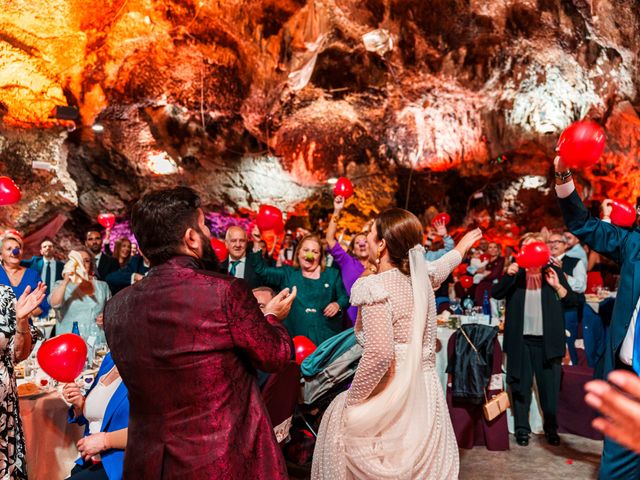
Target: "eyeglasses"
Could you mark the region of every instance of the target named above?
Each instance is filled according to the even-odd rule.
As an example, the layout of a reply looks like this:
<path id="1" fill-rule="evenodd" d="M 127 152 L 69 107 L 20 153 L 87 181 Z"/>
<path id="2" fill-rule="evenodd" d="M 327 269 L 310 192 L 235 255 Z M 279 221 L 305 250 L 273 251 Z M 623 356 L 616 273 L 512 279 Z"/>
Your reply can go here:
<path id="1" fill-rule="evenodd" d="M 546 242 L 548 243 L 546 244 L 562 244 L 566 243 L 565 241 L 561 240 L 551 240 Z"/>

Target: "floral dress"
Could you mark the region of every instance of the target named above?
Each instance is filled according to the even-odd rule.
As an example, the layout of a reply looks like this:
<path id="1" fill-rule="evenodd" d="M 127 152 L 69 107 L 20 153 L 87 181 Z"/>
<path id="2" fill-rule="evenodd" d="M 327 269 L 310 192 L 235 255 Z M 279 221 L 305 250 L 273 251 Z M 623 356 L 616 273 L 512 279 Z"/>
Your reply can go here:
<path id="1" fill-rule="evenodd" d="M 16 330 L 15 295 L 10 287 L 0 284 L 0 480 L 12 480 L 27 479 L 24 438 L 20 418 L 16 383 L 14 375 L 14 341 Z"/>

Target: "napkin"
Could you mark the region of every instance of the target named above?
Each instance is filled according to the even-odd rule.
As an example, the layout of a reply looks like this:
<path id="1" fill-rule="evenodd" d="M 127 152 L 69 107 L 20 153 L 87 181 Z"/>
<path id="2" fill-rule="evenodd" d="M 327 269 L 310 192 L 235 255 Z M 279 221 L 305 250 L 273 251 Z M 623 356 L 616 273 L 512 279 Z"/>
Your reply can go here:
<path id="1" fill-rule="evenodd" d="M 65 265 L 63 271 L 63 275 L 69 273 L 71 282 L 76 284 L 80 284 L 83 280 L 88 281 L 89 279 L 87 272 L 84 266 L 82 255 L 78 251 L 72 250 L 69 254 L 69 259 Z"/>

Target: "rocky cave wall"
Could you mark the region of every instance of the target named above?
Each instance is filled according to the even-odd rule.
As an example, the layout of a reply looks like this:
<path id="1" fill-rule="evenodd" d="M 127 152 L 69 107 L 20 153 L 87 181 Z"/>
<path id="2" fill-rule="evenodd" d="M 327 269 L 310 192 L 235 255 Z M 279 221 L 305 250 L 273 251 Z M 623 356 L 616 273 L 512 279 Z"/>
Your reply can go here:
<path id="1" fill-rule="evenodd" d="M 357 193 L 348 207 L 346 225 L 354 230 L 373 213 L 390 205 L 408 205 L 415 213 L 449 210 L 456 223 L 519 224 L 525 228 L 559 224 L 550 182 L 550 164 L 558 134 L 573 121 L 588 116 L 605 126 L 608 147 L 597 167 L 580 173 L 580 183 L 587 198 L 620 197 L 634 201 L 640 194 L 637 160 L 640 150 L 639 86 L 640 6 L 636 0 L 240 0 L 217 1 L 209 0 L 96 0 L 90 8 L 81 0 L 38 0 L 21 2 L 3 1 L 0 18 L 0 173 L 13 177 L 24 194 L 20 203 L 0 209 L 0 223 L 30 232 L 64 212 L 78 229 L 104 210 L 125 216 L 132 202 L 149 188 L 186 183 L 200 192 L 209 208 L 243 213 L 270 202 L 293 214 L 320 217 L 332 205 L 328 178 L 346 175 L 353 180 Z M 55 106 L 75 106 L 79 118 L 70 121 L 50 117 Z"/>

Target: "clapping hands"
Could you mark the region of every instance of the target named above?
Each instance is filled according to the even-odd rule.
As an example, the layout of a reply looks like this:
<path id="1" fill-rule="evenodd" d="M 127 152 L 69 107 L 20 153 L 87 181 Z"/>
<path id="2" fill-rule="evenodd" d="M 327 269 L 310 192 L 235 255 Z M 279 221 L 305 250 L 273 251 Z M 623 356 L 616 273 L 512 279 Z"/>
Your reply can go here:
<path id="1" fill-rule="evenodd" d="M 40 281 L 37 287 L 32 292 L 30 286 L 27 286 L 22 295 L 17 299 L 15 307 L 16 313 L 16 318 L 19 319 L 29 317 L 36 308 L 38 308 L 41 303 L 44 299 L 46 292 L 46 285 Z"/>

